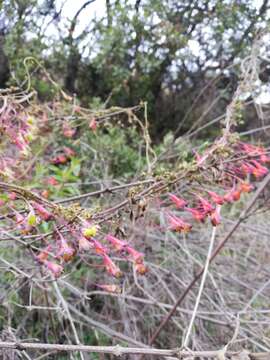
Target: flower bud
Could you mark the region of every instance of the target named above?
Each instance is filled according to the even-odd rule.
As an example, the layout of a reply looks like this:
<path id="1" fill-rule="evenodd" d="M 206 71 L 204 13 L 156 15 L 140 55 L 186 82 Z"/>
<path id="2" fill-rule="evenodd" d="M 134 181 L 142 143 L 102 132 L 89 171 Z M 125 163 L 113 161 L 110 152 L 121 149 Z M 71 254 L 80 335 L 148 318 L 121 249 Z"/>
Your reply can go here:
<path id="1" fill-rule="evenodd" d="M 178 232 L 187 233 L 191 230 L 192 226 L 192 225 L 184 221 L 180 218 L 174 215 L 168 214 L 169 227 L 169 231 L 170 230 Z"/>
<path id="2" fill-rule="evenodd" d="M 107 271 L 113 276 L 117 278 L 122 277 L 122 275 L 123 275 L 121 271 L 113 261 L 107 255 L 103 255 L 103 262 Z"/>
<path id="3" fill-rule="evenodd" d="M 108 234 L 106 238 L 108 242 L 110 242 L 116 251 L 120 251 L 124 250 L 127 245 L 127 242 L 121 240 L 113 236 Z"/>
<path id="4" fill-rule="evenodd" d="M 49 244 L 46 249 L 42 251 L 35 257 L 38 262 L 42 263 L 46 262 L 44 261 L 47 260 L 49 253 L 47 253 L 51 250 L 51 246 Z"/>
<path id="5" fill-rule="evenodd" d="M 97 129 L 97 122 L 95 118 L 93 118 L 89 123 L 89 128 L 94 131 Z"/>
<path id="6" fill-rule="evenodd" d="M 55 277 L 59 277 L 63 271 L 63 267 L 60 265 L 47 260 L 46 259 L 43 263 L 47 268 Z"/>
<path id="7" fill-rule="evenodd" d="M 92 249 L 92 247 L 90 243 L 86 238 L 82 236 L 83 237 L 80 237 L 78 241 L 79 251 L 88 251 Z"/>
<path id="8" fill-rule="evenodd" d="M 52 176 L 50 177 L 46 180 L 46 182 L 47 184 L 53 186 L 55 186 L 59 184 L 59 182 Z"/>
<path id="9" fill-rule="evenodd" d="M 136 263 L 135 265 L 135 269 L 136 273 L 141 274 L 139 275 L 144 275 L 147 271 L 148 273 L 148 268 L 142 263 Z"/>
<path id="10" fill-rule="evenodd" d="M 144 254 L 140 252 L 139 252 L 133 248 L 129 246 L 128 247 L 127 245 L 126 250 L 129 254 L 134 262 L 137 263 L 141 263 L 143 262 Z"/>
<path id="11" fill-rule="evenodd" d="M 76 155 L 75 151 L 71 148 L 67 147 L 64 147 L 63 150 L 66 155 L 66 156 L 70 158 L 70 157 L 74 157 Z"/>
<path id="12" fill-rule="evenodd" d="M 208 193 L 211 197 L 212 201 L 216 204 L 222 205 L 224 202 L 224 201 L 223 197 L 212 191 L 207 191 Z"/>
<path id="13" fill-rule="evenodd" d="M 32 204 L 34 208 L 42 220 L 47 221 L 51 220 L 53 218 L 53 214 L 48 211 L 41 205 L 36 202 L 33 202 Z"/>
<path id="14" fill-rule="evenodd" d="M 210 216 L 212 225 L 215 226 L 219 225 L 221 222 L 220 210 L 220 206 L 218 206 L 211 214 Z"/>
<path id="15" fill-rule="evenodd" d="M 184 209 L 187 204 L 187 203 L 184 199 L 180 198 L 173 194 L 169 194 L 169 197 L 172 202 L 174 202 L 174 203 L 178 209 Z"/>
<path id="16" fill-rule="evenodd" d="M 107 248 L 98 241 L 94 239 L 91 239 L 91 241 L 93 245 L 94 251 L 95 249 L 96 254 L 101 255 L 102 255 L 102 256 L 107 254 L 108 252 Z"/>
<path id="17" fill-rule="evenodd" d="M 246 182 L 242 182 L 240 186 L 241 187 L 241 191 L 245 193 L 247 193 L 251 192 L 254 188 L 252 185 Z"/>

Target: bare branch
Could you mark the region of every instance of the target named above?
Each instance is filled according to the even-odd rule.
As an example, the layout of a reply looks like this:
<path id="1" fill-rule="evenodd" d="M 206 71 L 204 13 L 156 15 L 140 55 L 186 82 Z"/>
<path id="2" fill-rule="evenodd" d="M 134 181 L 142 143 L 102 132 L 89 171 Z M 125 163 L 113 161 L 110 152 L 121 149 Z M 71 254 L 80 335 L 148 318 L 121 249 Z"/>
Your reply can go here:
<path id="1" fill-rule="evenodd" d="M 206 351 L 190 351 L 178 349 L 159 349 L 151 348 L 147 349 L 143 348 L 133 348 L 123 347 L 118 345 L 114 346 L 99 346 L 77 345 L 56 344 L 38 343 L 12 342 L 0 342 L 0 349 L 15 349 L 20 351 L 29 349 L 30 350 L 38 350 L 63 351 L 68 352 L 79 351 L 91 353 L 96 353 L 111 354 L 117 357 L 128 354 L 138 354 L 158 356 L 176 356 L 179 358 L 195 357 L 200 358 L 216 358 L 220 354 L 220 350 Z M 244 350 L 241 352 L 229 352 L 225 354 L 228 356 L 232 356 L 239 355 L 244 352 L 253 360 L 265 360 L 269 359 L 270 352 L 258 353 L 250 353 Z"/>

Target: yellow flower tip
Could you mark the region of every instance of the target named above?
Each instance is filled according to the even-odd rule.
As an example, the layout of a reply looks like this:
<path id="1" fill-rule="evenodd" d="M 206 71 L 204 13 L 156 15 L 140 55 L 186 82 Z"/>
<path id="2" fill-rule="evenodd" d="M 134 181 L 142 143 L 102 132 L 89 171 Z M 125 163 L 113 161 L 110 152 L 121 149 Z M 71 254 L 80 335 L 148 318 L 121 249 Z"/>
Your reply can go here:
<path id="1" fill-rule="evenodd" d="M 31 125 L 35 122 L 34 121 L 33 117 L 28 117 L 27 122 L 30 126 Z"/>
<path id="2" fill-rule="evenodd" d="M 93 226 L 86 228 L 84 228 L 82 232 L 84 237 L 88 239 L 90 239 L 92 237 L 96 236 L 98 230 L 98 226 L 94 225 Z"/>
<path id="3" fill-rule="evenodd" d="M 37 219 L 35 214 L 34 213 L 30 213 L 27 218 L 27 221 L 28 225 L 34 227 L 37 223 Z"/>

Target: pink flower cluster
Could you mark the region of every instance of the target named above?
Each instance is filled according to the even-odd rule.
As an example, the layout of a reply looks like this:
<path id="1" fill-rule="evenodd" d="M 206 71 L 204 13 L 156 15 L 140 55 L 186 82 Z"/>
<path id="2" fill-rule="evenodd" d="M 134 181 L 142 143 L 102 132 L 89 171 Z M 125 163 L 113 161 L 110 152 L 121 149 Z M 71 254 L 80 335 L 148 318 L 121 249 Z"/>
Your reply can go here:
<path id="1" fill-rule="evenodd" d="M 104 267 L 109 274 L 116 278 L 120 278 L 123 274 L 119 267 L 111 258 L 112 255 L 116 255 L 134 264 L 136 272 L 143 275 L 147 272 L 147 268 L 144 263 L 144 254 L 134 249 L 129 243 L 110 234 L 101 235 L 99 226 L 84 220 L 80 220 L 71 224 L 64 220 L 60 215 L 56 215 L 43 204 L 33 200 L 29 204 L 29 211 L 26 216 L 12 208 L 14 213 L 15 229 L 24 235 L 33 234 L 38 233 L 39 226 L 43 221 L 55 226 L 52 237 L 53 241 L 46 240 L 47 244 L 46 248 L 39 253 L 35 255 L 36 260 L 46 268 L 51 273 L 56 277 L 60 276 L 64 269 L 64 265 L 73 260 L 77 253 L 81 254 L 86 253 L 98 256 L 101 260 Z M 14 202 L 18 199 L 15 193 L 10 193 L 10 197 Z"/>
<path id="2" fill-rule="evenodd" d="M 66 164 L 70 159 L 76 155 L 75 151 L 71 148 L 67 147 L 64 147 L 60 153 L 56 156 L 51 159 L 50 162 L 55 165 Z"/>
<path id="3" fill-rule="evenodd" d="M 0 119 L 0 130 L 2 134 L 6 134 L 9 138 L 12 143 L 14 143 L 22 154 L 27 155 L 29 151 L 29 144 L 32 139 L 35 128 L 33 118 L 22 112 L 11 105 L 8 105 L 1 114 Z"/>
<path id="4" fill-rule="evenodd" d="M 48 259 L 49 253 L 47 248 L 37 255 L 36 259 L 42 264 L 56 277 L 60 276 L 64 269 L 64 264 L 72 260 L 77 253 L 90 253 L 96 255 L 102 259 L 103 266 L 109 274 L 116 278 L 121 278 L 123 274 L 119 267 L 111 258 L 112 251 L 127 260 L 133 262 L 137 273 L 142 274 L 146 273 L 147 269 L 143 262 L 144 254 L 137 251 L 126 242 L 115 237 L 109 234 L 102 240 L 95 239 L 99 228 L 95 225 L 84 222 L 84 224 L 75 235 L 75 240 L 68 240 L 57 230 L 56 232 L 58 236 L 57 241 L 57 250 L 56 255 L 51 254 L 53 258 L 58 260 L 60 264 L 55 262 L 55 260 L 49 261 Z M 54 248 L 50 245 L 49 249 L 51 250 Z M 107 244 L 107 247 L 104 243 L 104 239 Z"/>
<path id="5" fill-rule="evenodd" d="M 8 103 L 1 108 L 0 117 L 1 152 L 0 159 L 0 176 L 11 179 L 15 178 L 18 170 L 18 166 L 23 157 L 30 155 L 30 142 L 36 137 L 37 127 L 34 119 L 25 112 L 18 104 L 14 104 L 7 102 Z"/>
<path id="6" fill-rule="evenodd" d="M 221 188 L 222 194 L 219 194 L 215 191 L 202 188 L 199 193 L 193 191 L 191 202 L 197 204 L 193 207 L 189 207 L 187 200 L 174 194 L 169 194 L 170 200 L 178 210 L 182 210 L 185 214 L 189 213 L 193 220 L 203 223 L 209 217 L 213 226 L 219 225 L 221 221 L 220 211 L 223 204 L 228 203 L 232 203 L 238 201 L 243 193 L 250 193 L 254 188 L 250 181 L 255 180 L 259 180 L 265 176 L 269 171 L 265 165 L 270 163 L 270 158 L 264 148 L 241 142 L 238 142 L 233 146 L 234 156 L 228 163 L 223 161 L 220 167 L 221 177 L 224 180 L 219 184 Z M 168 229 L 173 231 L 187 233 L 192 229 L 192 224 L 185 219 L 187 218 L 181 218 L 172 213 L 167 213 Z M 196 158 L 200 166 L 202 157 L 196 154 Z"/>

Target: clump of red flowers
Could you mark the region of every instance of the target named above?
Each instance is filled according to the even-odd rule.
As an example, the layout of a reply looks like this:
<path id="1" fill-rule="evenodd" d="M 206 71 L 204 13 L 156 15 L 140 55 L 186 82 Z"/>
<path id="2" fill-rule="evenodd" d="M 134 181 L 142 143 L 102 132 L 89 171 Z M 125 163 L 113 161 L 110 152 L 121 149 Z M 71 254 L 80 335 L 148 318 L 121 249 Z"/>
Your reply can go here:
<path id="1" fill-rule="evenodd" d="M 48 202 L 35 200 L 28 202 L 29 209 L 27 213 L 18 211 L 12 207 L 14 215 L 13 220 L 15 223 L 15 228 L 21 235 L 37 234 L 39 227 L 42 223 L 47 223 L 49 226 L 54 228 L 53 234 L 51 240 L 47 239 L 47 244 L 45 249 L 35 254 L 35 260 L 44 267 L 44 269 L 55 277 L 59 277 L 63 272 L 67 263 L 71 262 L 75 258 L 76 254 L 87 255 L 85 254 L 94 255 L 99 259 L 106 272 L 115 278 L 119 278 L 123 276 L 123 272 L 111 257 L 116 255 L 133 264 L 138 274 L 144 274 L 148 271 L 144 263 L 144 254 L 136 250 L 125 240 L 120 239 L 110 234 L 102 234 L 100 226 L 85 220 L 78 217 L 74 222 L 70 223 L 52 206 Z M 20 201 L 20 195 L 10 191 L 9 196 L 14 201 Z"/>
<path id="2" fill-rule="evenodd" d="M 0 176 L 5 178 L 12 179 L 16 178 L 16 174 L 22 160 L 30 155 L 31 151 L 30 147 L 30 143 L 35 139 L 38 129 L 35 118 L 34 118 L 27 112 L 23 106 L 18 103 L 13 102 L 12 97 L 7 96 L 1 105 L 0 118 L 1 149 L 0 160 Z"/>
<path id="3" fill-rule="evenodd" d="M 197 164 L 198 172 L 202 171 L 205 181 L 203 186 L 188 189 L 186 196 L 169 193 L 169 200 L 177 212 L 166 211 L 166 218 L 169 230 L 181 233 L 190 233 L 194 221 L 204 224 L 208 219 L 214 227 L 221 223 L 221 208 L 226 204 L 237 202 L 241 199 L 242 194 L 251 192 L 255 187 L 251 183 L 262 179 L 269 171 L 267 167 L 270 163 L 270 158 L 264 148 L 241 142 L 237 142 L 231 145 L 230 152 L 231 158 L 213 157 L 207 155 L 215 153 L 208 150 L 202 155 L 195 153 L 194 163 Z M 71 262 L 77 254 L 90 254 L 95 256 L 108 274 L 116 278 L 123 276 L 123 272 L 113 258 L 115 256 L 131 263 L 138 274 L 145 274 L 148 270 L 144 262 L 144 254 L 132 247 L 130 243 L 111 234 L 104 233 L 98 225 L 78 218 L 73 221 L 68 220 L 58 212 L 45 201 L 30 198 L 28 205 L 28 214 L 13 209 L 14 215 L 13 219 L 16 229 L 23 235 L 38 233 L 40 224 L 45 223 L 49 229 L 53 229 L 51 238 L 46 238 L 45 249 L 35 254 L 35 260 L 57 278 L 62 274 L 67 263 Z M 9 130 L 5 126 L 6 120 L 3 116 L 0 123 L 0 130 L 4 128 L 8 136 L 22 153 L 26 153 L 31 139 L 31 121 L 23 120 L 20 124 L 18 133 L 18 125 L 13 125 Z M 66 164 L 72 157 L 76 155 L 74 150 L 68 147 L 64 147 L 49 161 L 56 165 Z M 62 129 L 65 137 L 72 138 L 76 131 L 68 122 L 64 122 Z M 207 182 L 207 170 L 212 167 L 219 175 L 219 179 L 215 183 L 211 176 Z M 9 163 L 6 159 L 0 158 L 0 174 L 8 171 Z M 45 180 L 49 186 L 57 186 L 58 182 L 53 176 Z M 10 192 L 9 199 L 13 203 L 20 199 L 17 193 Z M 95 132 L 98 122 L 93 118 L 88 125 Z M 111 291 L 115 289 L 104 285 L 104 290 Z M 8 112 L 5 116 L 12 116 Z"/>
<path id="4" fill-rule="evenodd" d="M 168 214 L 169 228 L 171 230 L 178 232 L 188 233 L 192 228 L 192 225 L 186 222 L 180 218 L 172 214 Z"/>
<path id="5" fill-rule="evenodd" d="M 59 153 L 59 154 L 50 159 L 50 162 L 55 165 L 62 165 L 68 163 L 71 159 L 73 157 L 77 154 L 75 152 L 72 148 L 66 147 L 64 147 Z"/>
<path id="6" fill-rule="evenodd" d="M 169 198 L 176 209 L 182 212 L 183 216 L 181 217 L 172 213 L 167 214 L 168 229 L 176 232 L 187 233 L 192 229 L 192 224 L 190 224 L 189 215 L 193 220 L 204 223 L 208 217 L 214 227 L 221 223 L 221 218 L 220 211 L 222 206 L 226 203 L 233 203 L 240 200 L 242 194 L 251 192 L 255 187 L 250 182 L 260 180 L 269 172 L 266 165 L 270 163 L 270 159 L 265 148 L 241 142 L 237 142 L 232 147 L 232 157 L 231 161 L 223 161 L 221 156 L 220 164 L 214 164 L 219 171 L 221 180 L 215 187 L 219 186 L 219 190 L 220 194 L 213 190 L 202 187 L 194 192 L 188 191 L 193 195 L 189 201 L 177 195 L 170 193 Z M 207 160 L 207 156 L 195 153 L 195 160 L 200 169 Z M 196 204 L 190 208 L 189 203 Z"/>

